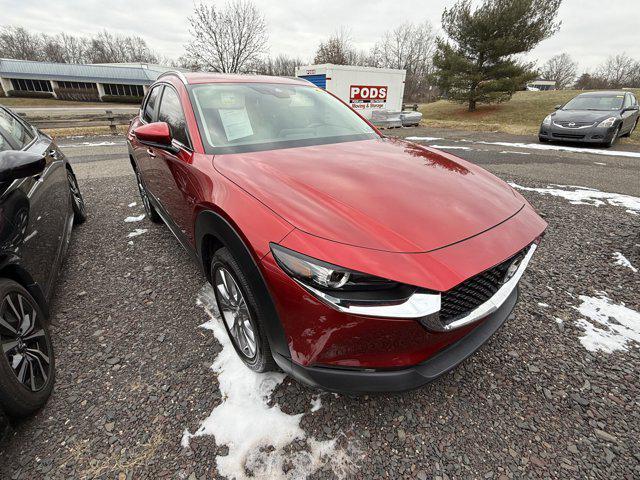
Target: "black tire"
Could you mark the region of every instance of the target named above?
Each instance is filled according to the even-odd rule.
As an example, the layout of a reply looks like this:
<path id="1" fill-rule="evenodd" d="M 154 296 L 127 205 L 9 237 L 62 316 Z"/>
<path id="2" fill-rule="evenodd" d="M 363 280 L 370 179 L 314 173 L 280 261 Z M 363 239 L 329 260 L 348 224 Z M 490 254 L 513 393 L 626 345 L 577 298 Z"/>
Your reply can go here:
<path id="1" fill-rule="evenodd" d="M 134 167 L 134 172 L 136 176 L 136 181 L 139 191 L 140 196 L 144 207 L 146 216 L 151 222 L 156 223 L 163 223 L 162 219 L 155 208 L 151 203 L 143 181 L 138 169 Z"/>
<path id="2" fill-rule="evenodd" d="M 278 369 L 272 355 L 268 339 L 262 326 L 265 322 L 263 313 L 260 309 L 255 294 L 237 261 L 225 247 L 215 253 L 211 262 L 210 272 L 218 309 L 223 323 L 233 346 L 241 360 L 251 369 L 257 372 L 274 371 Z M 245 300 L 249 315 L 248 319 L 254 332 L 256 352 L 253 356 L 247 355 L 237 343 L 229 328 L 223 316 L 223 307 L 221 301 L 221 295 L 215 285 L 216 273 L 220 268 L 230 273 Z"/>
<path id="3" fill-rule="evenodd" d="M 619 125 L 614 132 L 612 138 L 609 142 L 607 142 L 604 144 L 605 148 L 609 148 L 614 146 L 618 138 L 620 132 L 621 126 Z"/>
<path id="4" fill-rule="evenodd" d="M 44 406 L 52 391 L 55 380 L 55 361 L 52 343 L 42 310 L 27 290 L 17 283 L 8 279 L 0 279 L 0 311 L 4 323 L 0 327 L 0 360 L 0 407 L 9 417 L 20 418 L 30 416 Z M 7 301 L 7 297 L 12 298 L 12 302 L 16 308 L 20 309 L 18 296 L 21 296 L 25 311 L 30 308 L 29 318 L 33 319 L 33 315 L 35 311 L 35 320 L 17 345 L 4 351 L 7 346 L 17 342 L 16 333 L 10 330 L 14 325 L 20 328 L 24 328 L 24 322 L 18 323 L 17 316 L 10 312 L 11 306 Z M 33 352 L 35 347 L 47 357 L 25 352 Z M 18 376 L 23 368 L 25 370 L 22 384 Z M 10 362 L 19 362 L 15 371 Z M 46 370 L 46 378 L 42 373 Z M 22 367 L 27 363 L 29 367 Z M 34 369 L 28 373 L 30 367 Z M 36 356 L 39 360 L 36 364 Z M 41 364 L 39 369 L 37 363 Z"/>
<path id="5" fill-rule="evenodd" d="M 76 177 L 72 171 L 68 169 L 67 171 L 67 175 L 70 191 L 72 208 L 74 213 L 74 224 L 78 225 L 83 223 L 87 220 L 86 207 L 83 196 L 79 188 Z"/>
<path id="6" fill-rule="evenodd" d="M 542 143 L 548 143 L 549 141 L 548 139 L 543 137 L 539 137 L 539 142 Z"/>
<path id="7" fill-rule="evenodd" d="M 640 120 L 640 119 L 637 119 L 630 131 L 626 133 L 623 135 L 621 136 L 626 138 L 630 137 L 637 127 Z"/>

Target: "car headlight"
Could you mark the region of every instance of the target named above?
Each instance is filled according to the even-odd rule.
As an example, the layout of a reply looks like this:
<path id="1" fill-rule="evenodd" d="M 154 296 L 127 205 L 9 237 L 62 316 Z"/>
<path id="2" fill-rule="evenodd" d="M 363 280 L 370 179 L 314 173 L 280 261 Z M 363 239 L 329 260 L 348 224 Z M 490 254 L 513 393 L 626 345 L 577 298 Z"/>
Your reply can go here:
<path id="1" fill-rule="evenodd" d="M 299 253 L 276 244 L 271 244 L 271 251 L 277 263 L 286 273 L 306 286 L 323 291 L 360 291 L 390 289 L 397 287 L 398 283 L 378 277 L 365 274 L 337 266 Z"/>
<path id="2" fill-rule="evenodd" d="M 542 124 L 545 126 L 550 126 L 552 122 L 552 118 L 551 115 L 549 115 L 543 120 Z"/>
<path id="3" fill-rule="evenodd" d="M 598 126 L 599 127 L 609 128 L 613 126 L 617 119 L 616 117 L 610 117 L 605 120 L 599 123 Z"/>

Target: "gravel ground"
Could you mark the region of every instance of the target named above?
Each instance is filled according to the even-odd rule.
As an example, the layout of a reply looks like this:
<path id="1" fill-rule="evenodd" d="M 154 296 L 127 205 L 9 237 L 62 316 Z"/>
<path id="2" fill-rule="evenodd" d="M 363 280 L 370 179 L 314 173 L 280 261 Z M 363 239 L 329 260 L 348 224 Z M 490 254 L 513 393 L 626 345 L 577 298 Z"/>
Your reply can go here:
<path id="1" fill-rule="evenodd" d="M 640 274 L 614 263 L 613 252 L 621 252 L 636 266 L 640 266 L 640 218 L 618 207 L 574 205 L 561 198 L 522 192 L 550 223 L 549 231 L 522 282 L 522 294 L 513 318 L 474 356 L 457 369 L 424 388 L 403 394 L 356 397 L 321 394 L 287 379 L 276 388 L 269 401 L 289 414 L 301 414 L 300 425 L 310 439 L 337 439 L 337 450 L 351 459 L 346 478 L 638 478 L 640 474 L 640 385 L 640 353 L 637 342 L 629 345 L 629 350 L 614 353 L 590 352 L 579 342 L 579 295 L 595 296 L 602 290 L 614 301 L 640 312 Z M 54 393 L 46 407 L 35 418 L 12 426 L 0 445 L 0 479 L 57 478 L 217 478 L 216 456 L 228 453 L 212 436 L 192 437 L 189 449 L 180 446 L 184 429 L 193 432 L 222 400 L 216 375 L 210 368 L 222 348 L 210 331 L 197 328 L 209 318 L 195 302 L 205 280 L 165 227 L 146 222 L 124 223 L 124 218 L 142 212 L 132 176 L 93 178 L 85 172 L 79 175 L 89 208 L 89 221 L 75 230 L 53 305 L 53 339 L 56 348 L 58 375 Z M 327 461 L 310 478 L 334 478 L 336 474 Z M 547 186 L 511 176 L 507 179 L 529 186 Z M 149 231 L 130 239 L 127 235 L 139 227 Z M 289 450 L 305 450 L 305 441 L 296 441 Z M 311 402 L 320 398 L 322 407 L 311 412 Z"/>

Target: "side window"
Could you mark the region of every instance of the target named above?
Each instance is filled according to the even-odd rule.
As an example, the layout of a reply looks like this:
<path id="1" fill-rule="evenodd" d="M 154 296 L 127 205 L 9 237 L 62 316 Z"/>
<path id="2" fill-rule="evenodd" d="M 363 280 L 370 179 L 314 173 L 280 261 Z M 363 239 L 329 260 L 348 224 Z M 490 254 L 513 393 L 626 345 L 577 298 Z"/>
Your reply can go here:
<path id="1" fill-rule="evenodd" d="M 22 148 L 32 141 L 34 137 L 32 132 L 27 129 L 22 123 L 6 111 L 4 109 L 0 109 L 0 127 L 10 135 L 19 148 Z"/>
<path id="2" fill-rule="evenodd" d="M 638 103 L 638 102 L 636 98 L 633 94 L 630 94 L 632 102 L 632 105 L 637 105 Z"/>
<path id="3" fill-rule="evenodd" d="M 633 103 L 630 95 L 625 95 L 625 99 L 624 101 L 623 108 L 625 108 L 630 107 Z"/>
<path id="4" fill-rule="evenodd" d="M 11 146 L 1 133 L 0 134 L 0 151 L 11 150 L 12 148 Z"/>
<path id="5" fill-rule="evenodd" d="M 166 87 L 164 91 L 161 101 L 158 117 L 158 121 L 165 122 L 169 125 L 172 136 L 174 139 L 186 146 L 191 146 L 188 136 L 185 117 L 181 105 L 178 95 L 171 87 Z"/>
<path id="6" fill-rule="evenodd" d="M 162 87 L 162 84 L 153 88 L 149 94 L 143 113 L 143 120 L 147 122 L 152 122 L 153 120 Z"/>

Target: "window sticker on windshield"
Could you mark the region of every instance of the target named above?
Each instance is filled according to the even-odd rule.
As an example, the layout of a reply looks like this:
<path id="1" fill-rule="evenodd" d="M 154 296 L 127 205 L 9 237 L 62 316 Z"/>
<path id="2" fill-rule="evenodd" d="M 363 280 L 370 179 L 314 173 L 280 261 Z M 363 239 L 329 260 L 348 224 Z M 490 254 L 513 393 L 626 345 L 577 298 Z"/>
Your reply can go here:
<path id="1" fill-rule="evenodd" d="M 246 109 L 220 109 L 218 110 L 228 141 L 231 141 L 253 135 L 253 131 Z"/>

